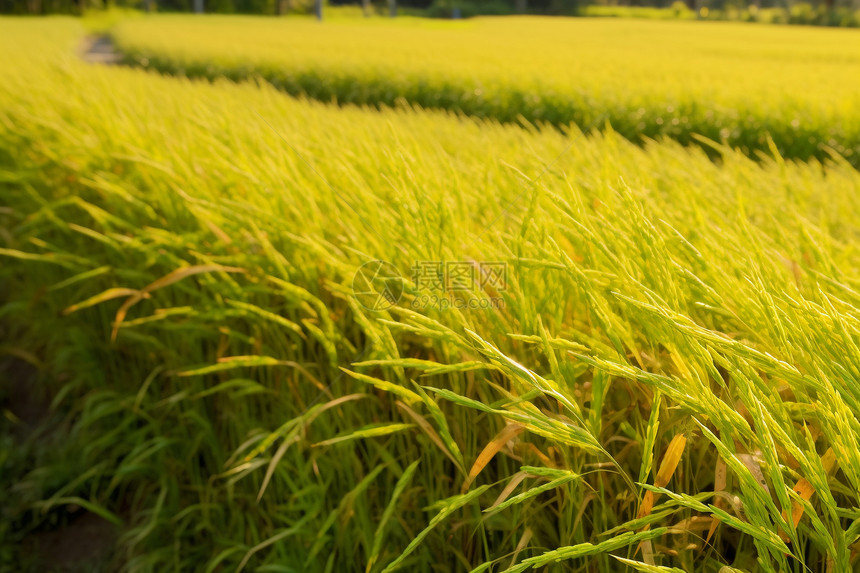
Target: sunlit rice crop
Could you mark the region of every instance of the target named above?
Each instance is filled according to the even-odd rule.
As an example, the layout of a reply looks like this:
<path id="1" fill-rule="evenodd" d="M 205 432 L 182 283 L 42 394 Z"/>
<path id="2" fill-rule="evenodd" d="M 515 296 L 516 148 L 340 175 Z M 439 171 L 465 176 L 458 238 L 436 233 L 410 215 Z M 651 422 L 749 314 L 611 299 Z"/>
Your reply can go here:
<path id="1" fill-rule="evenodd" d="M 288 98 L 267 84 L 198 83 L 135 70 L 86 66 L 73 54 L 77 23 L 2 20 L 0 47 L 9 56 L 0 67 L 0 310 L 4 351 L 40 365 L 40 386 L 52 395 L 63 438 L 47 446 L 37 438 L 3 451 L 2 553 L 25 562 L 18 543 L 27 533 L 82 507 L 120 525 L 115 567 L 133 571 L 523 571 L 544 566 L 546 571 L 715 571 L 849 571 L 856 566 L 860 516 L 860 345 L 858 231 L 860 174 L 845 162 L 797 164 L 775 155 L 757 162 L 725 148 L 720 163 L 670 140 L 635 146 L 611 130 L 596 134 L 529 128 L 412 109 L 374 111 Z M 506 264 L 506 283 L 437 293 L 447 299 L 501 298 L 503 305 L 480 309 L 434 308 L 413 269 L 444 262 Z M 385 260 L 402 273 L 400 299 L 371 311 L 354 293 L 356 270 L 373 261 Z"/>

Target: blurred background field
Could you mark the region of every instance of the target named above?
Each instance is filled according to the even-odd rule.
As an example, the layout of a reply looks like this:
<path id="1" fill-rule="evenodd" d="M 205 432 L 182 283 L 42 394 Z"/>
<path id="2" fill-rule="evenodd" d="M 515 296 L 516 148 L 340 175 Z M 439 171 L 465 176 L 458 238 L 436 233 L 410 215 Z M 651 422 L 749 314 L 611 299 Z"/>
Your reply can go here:
<path id="1" fill-rule="evenodd" d="M 106 13 L 93 18 L 0 18 L 0 187 L 0 568 L 18 571 L 447 571 L 844 572 L 860 568 L 860 224 L 860 174 L 857 170 L 857 32 L 699 22 L 521 18 L 460 21 L 205 17 Z M 489 263 L 504 265 L 505 281 L 429 287 L 421 271 L 449 261 L 480 273 Z M 90 65 L 80 58 L 85 36 L 108 33 L 130 65 Z M 363 286 L 377 305 L 356 294 L 361 269 L 381 259 L 397 271 Z M 88 537 L 102 540 L 83 558 L 70 550 Z"/>
<path id="2" fill-rule="evenodd" d="M 400 15 L 448 19 L 468 18 L 480 15 L 539 15 L 589 17 L 617 17 L 643 19 L 715 20 L 753 23 L 840 27 L 860 27 L 860 1 L 856 0 L 525 0 L 0 0 L 0 14 L 79 14 L 116 11 L 200 12 L 226 14 L 250 14 L 276 16 L 313 14 L 324 6 L 326 17 Z"/>
<path id="3" fill-rule="evenodd" d="M 634 142 L 666 135 L 684 144 L 696 143 L 698 136 L 739 148 L 746 154 L 770 153 L 770 138 L 781 155 L 794 158 L 828 157 L 833 151 L 852 162 L 860 162 L 860 32 L 693 22 L 666 22 L 617 19 L 488 18 L 449 24 L 419 19 L 337 21 L 322 27 L 312 20 L 221 17 L 170 16 L 122 21 L 109 32 L 129 64 L 191 77 L 245 79 L 260 77 L 286 92 L 331 102 L 394 106 L 400 101 L 508 122 L 546 122 L 560 127 L 573 123 L 586 131 L 607 125 Z"/>

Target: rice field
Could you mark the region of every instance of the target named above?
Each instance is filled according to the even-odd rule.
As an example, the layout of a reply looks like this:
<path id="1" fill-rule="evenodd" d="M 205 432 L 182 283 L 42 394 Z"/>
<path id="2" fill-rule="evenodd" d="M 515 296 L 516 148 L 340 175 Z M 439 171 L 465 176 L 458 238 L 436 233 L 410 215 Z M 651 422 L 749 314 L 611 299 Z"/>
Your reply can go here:
<path id="1" fill-rule="evenodd" d="M 2 19 L 0 28 L 0 133 L 0 354 L 33 366 L 32 393 L 46 398 L 51 414 L 30 432 L 13 395 L 14 373 L 0 389 L 3 441 L 0 450 L 0 565 L 19 571 L 49 569 L 27 541 L 94 515 L 111 525 L 116 535 L 100 566 L 103 571 L 441 571 L 848 572 L 860 567 L 860 253 L 860 173 L 845 159 L 793 161 L 773 150 L 757 157 L 714 143 L 710 153 L 668 138 L 633 143 L 617 131 L 519 125 L 404 104 L 378 109 L 289 97 L 269 82 L 199 81 L 132 68 L 87 65 L 77 53 L 85 28 L 72 19 Z M 451 33 L 454 28 L 413 22 L 414 34 Z"/>
<path id="2" fill-rule="evenodd" d="M 176 74 L 206 78 L 225 76 L 237 80 L 261 77 L 286 92 L 330 102 L 393 106 L 399 101 L 508 122 L 543 122 L 564 126 L 573 123 L 586 132 L 608 124 L 631 141 L 667 136 L 686 144 L 698 142 L 700 136 L 741 149 L 745 154 L 770 153 L 769 135 L 782 156 L 801 159 L 829 157 L 835 152 L 857 165 L 860 158 L 860 30 L 761 26 L 739 23 L 523 17 L 474 19 L 464 22 L 429 22 L 417 19 L 368 19 L 331 21 L 321 25 L 313 20 L 218 16 L 198 18 L 189 15 L 134 19 L 122 22 L 109 32 L 129 63 Z"/>

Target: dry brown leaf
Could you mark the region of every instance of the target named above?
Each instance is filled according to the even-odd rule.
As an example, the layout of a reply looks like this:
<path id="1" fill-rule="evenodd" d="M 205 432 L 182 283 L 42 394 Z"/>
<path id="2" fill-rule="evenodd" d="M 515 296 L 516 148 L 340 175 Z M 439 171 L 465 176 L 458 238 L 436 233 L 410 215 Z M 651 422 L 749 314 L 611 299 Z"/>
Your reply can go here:
<path id="1" fill-rule="evenodd" d="M 768 485 L 758 460 L 758 457 L 747 453 L 737 453 L 736 457 L 749 471 L 762 488 L 770 495 L 770 491 Z"/>
<path id="2" fill-rule="evenodd" d="M 123 288 L 110 288 L 100 294 L 81 302 L 70 306 L 61 312 L 64 316 L 79 310 L 116 298 L 133 296 L 137 295 L 141 292 L 135 289 Z"/>
<path id="3" fill-rule="evenodd" d="M 727 480 L 727 467 L 725 462 L 722 458 L 718 458 L 715 469 L 715 483 L 714 490 L 715 494 L 726 490 Z M 719 518 L 714 518 L 711 523 L 705 542 L 709 542 L 720 522 Z M 718 509 L 723 509 L 724 503 L 723 499 L 720 495 L 715 495 L 714 504 Z"/>
<path id="4" fill-rule="evenodd" d="M 477 476 L 495 455 L 512 439 L 524 431 L 525 427 L 519 424 L 508 424 L 488 443 L 478 456 L 471 469 L 467 478 L 462 487 L 462 492 L 465 493 Z"/>
<path id="5" fill-rule="evenodd" d="M 112 342 L 116 340 L 118 330 L 128 311 L 133 305 L 147 297 L 151 292 L 170 285 L 192 275 L 213 272 L 246 272 L 241 268 L 213 264 L 197 265 L 179 268 L 151 283 L 139 291 L 135 291 L 124 303 L 118 311 L 115 318 L 114 325 L 111 337 Z"/>
<path id="6" fill-rule="evenodd" d="M 802 500 L 809 501 L 816 491 L 808 480 L 801 478 L 795 485 L 793 489 Z M 832 448 L 829 448 L 822 457 L 822 464 L 827 475 L 830 475 L 834 470 L 836 466 L 836 458 Z M 791 515 L 791 519 L 795 528 L 797 527 L 804 512 L 804 507 L 796 500 L 792 499 Z M 788 542 L 789 538 L 786 532 L 780 530 L 780 537 L 784 542 Z M 788 513 L 784 510 L 781 516 L 788 521 Z"/>
<path id="7" fill-rule="evenodd" d="M 509 568 L 514 567 L 519 554 L 527 545 L 531 539 L 533 535 L 533 531 L 527 527 L 520 539 L 516 547 L 510 563 Z"/>
<path id="8" fill-rule="evenodd" d="M 678 465 L 683 454 L 687 440 L 683 434 L 677 434 L 671 441 L 663 458 L 661 464 L 654 481 L 655 487 L 664 487 L 668 484 Z M 658 496 L 651 491 L 647 491 L 637 516 L 637 519 L 647 516 L 651 511 Z"/>
<path id="9" fill-rule="evenodd" d="M 676 434 L 670 443 L 662 460 L 654 482 L 655 487 L 665 487 L 669 482 L 679 463 L 684 451 L 687 439 L 683 434 Z M 645 493 L 636 519 L 648 516 L 659 496 L 650 490 Z M 653 546 L 649 539 L 640 544 L 643 562 L 651 566 L 655 565 L 653 554 Z M 646 526 L 643 531 L 650 527 Z"/>
<path id="10" fill-rule="evenodd" d="M 394 404 L 411 418 L 425 433 L 430 439 L 454 464 L 458 468 L 463 471 L 460 463 L 448 449 L 441 438 L 429 422 L 422 416 L 415 411 L 402 401 L 398 400 Z"/>
<path id="11" fill-rule="evenodd" d="M 489 511 L 505 501 L 519 484 L 529 475 L 525 472 L 521 471 L 514 475 L 511 480 L 496 499 L 486 511 Z"/>

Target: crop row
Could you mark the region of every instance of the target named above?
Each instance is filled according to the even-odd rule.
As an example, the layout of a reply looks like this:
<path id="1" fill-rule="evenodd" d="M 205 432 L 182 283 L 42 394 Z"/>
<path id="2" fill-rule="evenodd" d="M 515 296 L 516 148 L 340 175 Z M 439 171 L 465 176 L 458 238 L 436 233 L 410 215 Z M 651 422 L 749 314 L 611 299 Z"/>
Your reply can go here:
<path id="1" fill-rule="evenodd" d="M 697 136 L 736 147 L 748 155 L 771 151 L 770 136 L 781 156 L 802 159 L 840 154 L 856 165 L 860 158 L 860 90 L 855 78 L 860 76 L 860 31 L 748 26 L 728 23 L 524 18 L 480 19 L 463 23 L 428 23 L 412 20 L 333 21 L 323 24 L 301 19 L 172 16 L 126 20 L 110 32 L 129 64 L 196 78 L 264 79 L 285 92 L 329 102 L 391 107 L 403 102 L 506 122 L 549 123 L 558 126 L 573 124 L 587 132 L 610 124 L 615 131 L 634 142 L 665 136 L 686 145 L 702 141 Z"/>

